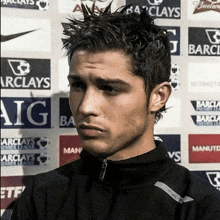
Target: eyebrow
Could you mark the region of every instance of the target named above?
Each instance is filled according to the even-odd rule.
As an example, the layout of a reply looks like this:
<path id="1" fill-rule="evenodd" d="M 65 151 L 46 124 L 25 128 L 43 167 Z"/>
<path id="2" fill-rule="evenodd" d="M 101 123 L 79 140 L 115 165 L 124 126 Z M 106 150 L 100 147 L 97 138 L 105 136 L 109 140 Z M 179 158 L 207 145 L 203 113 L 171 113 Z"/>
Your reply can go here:
<path id="1" fill-rule="evenodd" d="M 94 77 L 93 81 L 97 82 L 95 83 L 99 85 L 102 84 L 115 84 L 124 86 L 129 87 L 130 87 L 130 84 L 120 79 L 112 79 L 108 78 Z M 83 79 L 80 76 L 76 75 L 68 75 L 67 79 L 68 77 L 69 81 L 70 79 L 73 80 L 80 81 Z"/>
<path id="2" fill-rule="evenodd" d="M 98 77 L 94 80 L 96 81 L 98 85 L 103 84 L 114 84 L 123 86 L 130 87 L 130 85 L 126 82 L 120 79 L 114 79 L 104 78 Z"/>
<path id="3" fill-rule="evenodd" d="M 67 77 L 68 80 L 72 79 L 73 80 L 79 80 L 77 81 L 81 80 L 81 77 L 76 75 L 70 75 L 70 73 Z"/>

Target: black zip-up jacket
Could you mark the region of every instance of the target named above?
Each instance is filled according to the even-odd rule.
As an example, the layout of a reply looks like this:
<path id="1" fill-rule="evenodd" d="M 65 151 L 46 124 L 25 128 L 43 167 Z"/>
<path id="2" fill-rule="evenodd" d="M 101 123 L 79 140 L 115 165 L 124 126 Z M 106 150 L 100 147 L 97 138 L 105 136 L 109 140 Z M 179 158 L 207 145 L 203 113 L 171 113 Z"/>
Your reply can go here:
<path id="1" fill-rule="evenodd" d="M 16 203 L 12 215 L 11 220 L 110 220 L 220 220 L 220 192 L 215 189 L 207 182 L 181 166 L 176 164 L 173 160 L 168 157 L 162 145 L 157 142 L 157 148 L 145 154 L 136 157 L 121 161 L 112 161 L 102 160 L 95 157 L 84 151 L 82 151 L 80 159 L 52 171 L 34 176 Z"/>

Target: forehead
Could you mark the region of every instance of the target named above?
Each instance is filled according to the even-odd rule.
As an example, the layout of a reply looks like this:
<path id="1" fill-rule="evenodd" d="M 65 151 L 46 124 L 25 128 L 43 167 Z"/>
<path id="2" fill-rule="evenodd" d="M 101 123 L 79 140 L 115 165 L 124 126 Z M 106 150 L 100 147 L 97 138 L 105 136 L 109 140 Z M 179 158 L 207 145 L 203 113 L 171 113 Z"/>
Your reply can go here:
<path id="1" fill-rule="evenodd" d="M 121 51 L 117 50 L 112 51 L 114 50 L 99 52 L 90 52 L 83 50 L 77 50 L 73 55 L 70 65 L 70 71 L 73 70 L 84 67 L 84 68 L 97 69 L 109 71 L 126 71 L 133 75 L 132 70 L 131 60 L 130 56 L 127 55 Z"/>

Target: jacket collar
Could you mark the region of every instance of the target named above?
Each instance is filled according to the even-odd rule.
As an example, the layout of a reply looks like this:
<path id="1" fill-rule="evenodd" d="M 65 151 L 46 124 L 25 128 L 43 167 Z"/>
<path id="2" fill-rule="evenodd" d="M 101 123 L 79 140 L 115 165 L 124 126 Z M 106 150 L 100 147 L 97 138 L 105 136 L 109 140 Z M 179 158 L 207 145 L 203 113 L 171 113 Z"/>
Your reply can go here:
<path id="1" fill-rule="evenodd" d="M 124 160 L 118 161 L 104 160 L 96 157 L 92 155 L 87 151 L 83 150 L 80 156 L 82 160 L 83 164 L 81 172 L 84 175 L 88 175 L 91 180 L 99 181 L 107 184 L 120 185 L 124 185 L 133 184 L 139 182 L 139 183 L 150 177 L 151 178 L 158 176 L 163 170 L 161 169 L 162 165 L 166 163 L 171 160 L 167 154 L 167 153 L 163 146 L 162 142 L 158 141 L 155 141 L 156 145 L 156 148 L 144 154 Z"/>

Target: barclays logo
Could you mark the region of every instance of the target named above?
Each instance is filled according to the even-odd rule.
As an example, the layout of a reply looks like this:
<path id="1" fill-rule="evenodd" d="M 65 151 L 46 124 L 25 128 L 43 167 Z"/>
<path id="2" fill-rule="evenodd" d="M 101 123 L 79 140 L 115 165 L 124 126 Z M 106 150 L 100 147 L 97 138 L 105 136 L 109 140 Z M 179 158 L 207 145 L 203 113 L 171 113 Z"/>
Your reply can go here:
<path id="1" fill-rule="evenodd" d="M 1 0 L 1 6 L 4 7 L 20 8 L 29 9 L 37 9 L 43 11 L 48 10 L 49 6 L 49 0 L 21 0 L 23 1 L 19 0 Z"/>
<path id="2" fill-rule="evenodd" d="M 1 88 L 4 89 L 28 89 L 45 90 L 49 90 L 51 85 L 50 62 L 50 60 L 46 59 L 21 59 L 13 58 L 15 59 L 7 58 L 2 58 L 1 61 Z"/>
<path id="3" fill-rule="evenodd" d="M 60 105 L 59 103 L 60 109 L 60 120 L 59 124 L 60 128 L 75 128 L 76 126 L 75 127 L 75 122 L 71 111 L 69 105 L 69 99 L 67 98 L 60 98 Z"/>
<path id="4" fill-rule="evenodd" d="M 46 137 L 27 137 L 23 138 L 23 137 L 21 138 L 1 138 L 1 150 L 45 150 L 47 149 L 50 142 Z"/>
<path id="5" fill-rule="evenodd" d="M 220 29 L 218 28 L 203 28 L 193 27 L 189 27 L 189 38 L 188 53 L 189 55 L 200 56 L 219 56 L 220 54 Z"/>
<path id="6" fill-rule="evenodd" d="M 220 126 L 220 115 L 192 115 L 191 117 L 195 125 L 200 126 Z"/>
<path id="7" fill-rule="evenodd" d="M 196 112 L 197 111 L 220 111 L 220 100 L 192 100 L 191 102 Z"/>
<path id="8" fill-rule="evenodd" d="M 169 0 L 164 1 L 162 0 L 135 0 L 137 1 L 130 0 L 126 0 L 126 4 L 131 6 L 127 7 L 126 13 L 129 13 L 127 14 L 134 12 L 139 13 L 141 12 L 143 8 L 152 16 L 158 18 L 165 18 L 176 19 L 180 19 L 181 15 L 181 7 L 180 0 L 173 1 Z"/>
<path id="9" fill-rule="evenodd" d="M 1 166 L 38 166 L 46 165 L 50 158 L 45 151 L 41 153 L 37 154 L 32 153 L 14 154 L 2 154 L 1 157 Z"/>

